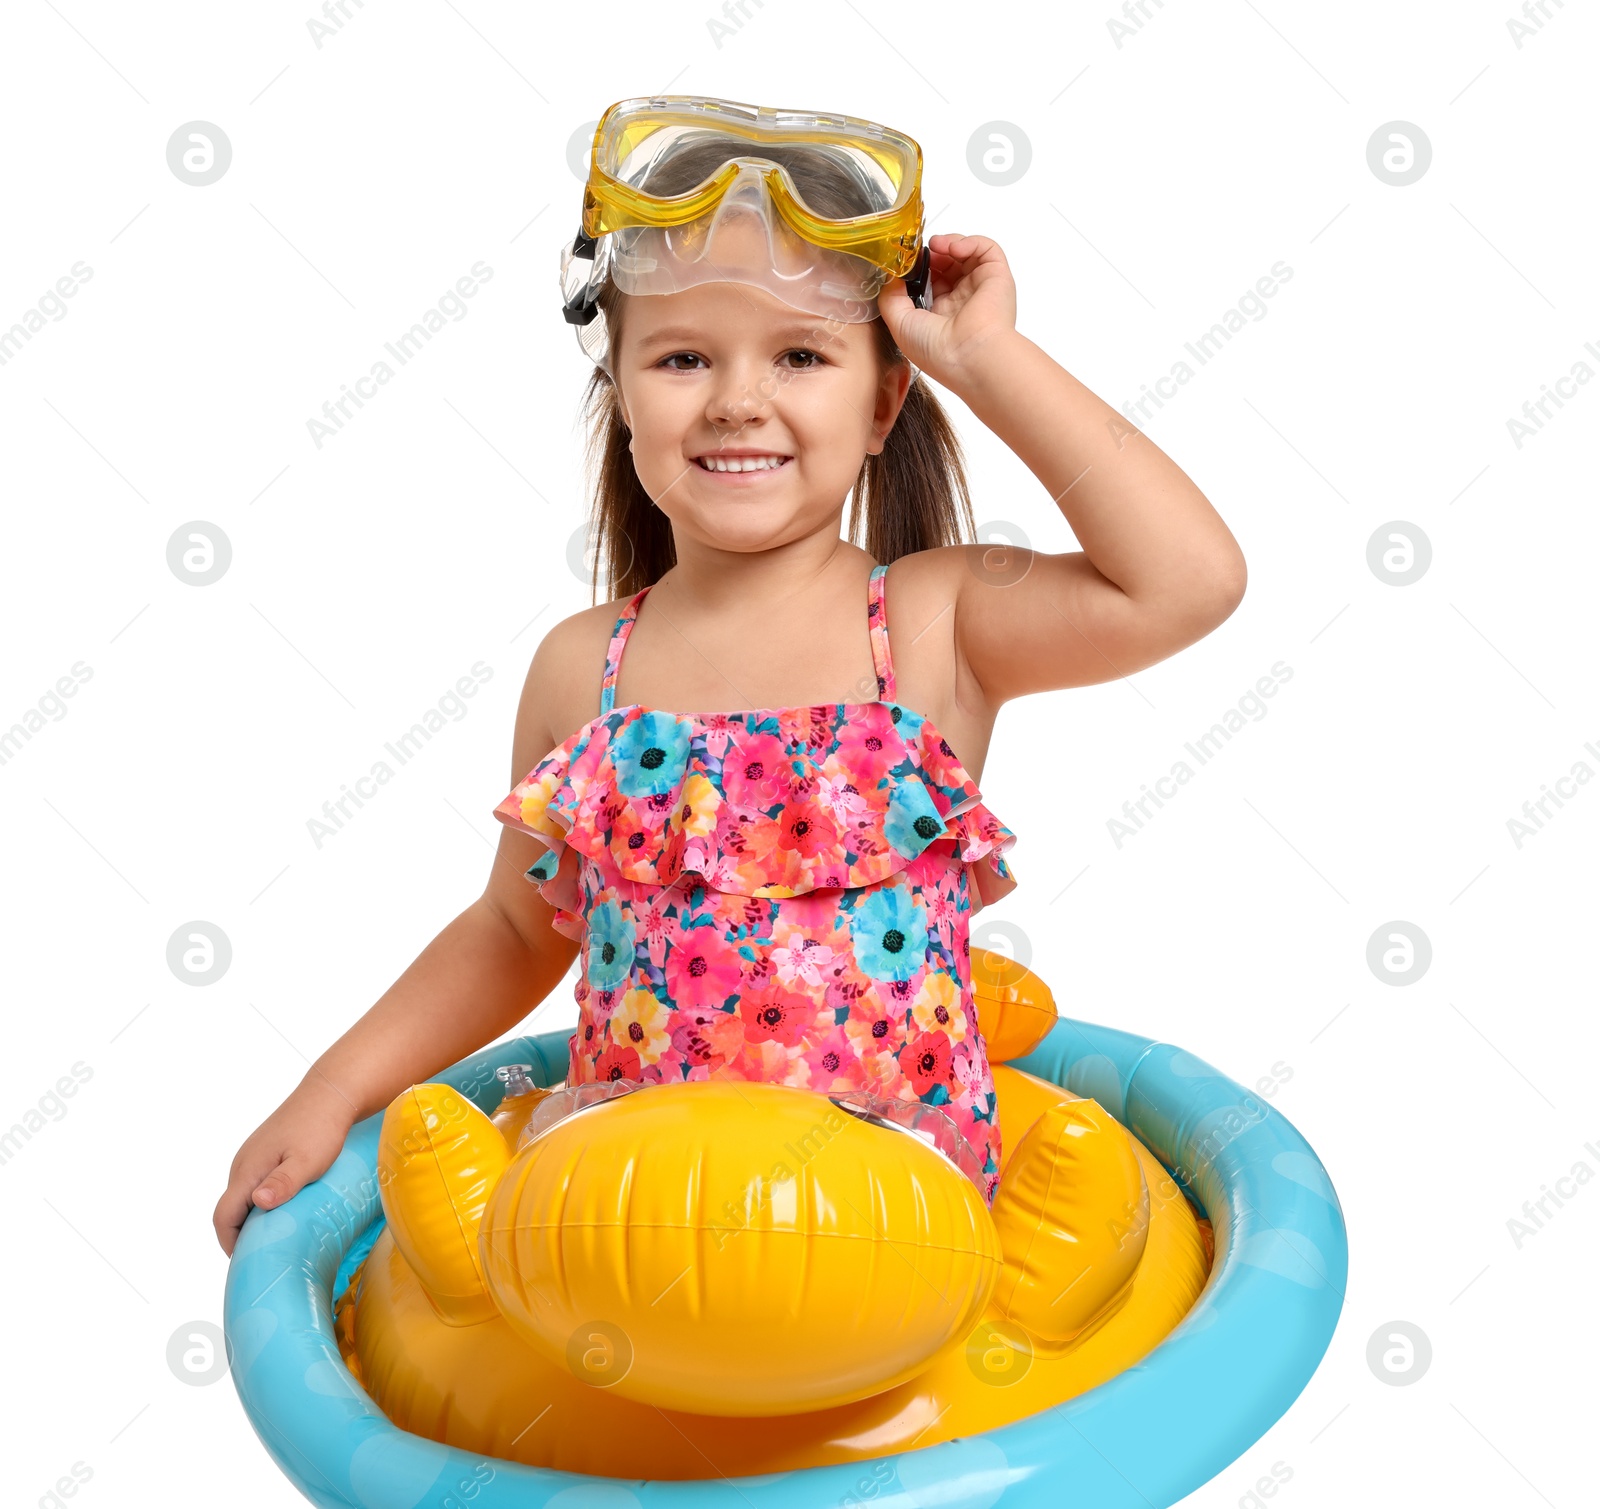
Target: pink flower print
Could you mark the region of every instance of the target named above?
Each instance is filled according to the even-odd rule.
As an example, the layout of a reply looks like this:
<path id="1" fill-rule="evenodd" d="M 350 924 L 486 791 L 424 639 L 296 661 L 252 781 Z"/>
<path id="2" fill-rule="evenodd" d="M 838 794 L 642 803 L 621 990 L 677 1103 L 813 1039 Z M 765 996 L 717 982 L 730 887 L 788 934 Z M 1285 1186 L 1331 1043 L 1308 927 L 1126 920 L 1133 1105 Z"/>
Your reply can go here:
<path id="1" fill-rule="evenodd" d="M 635 886 L 628 903 L 636 936 L 653 941 L 670 933 L 674 926 L 674 919 L 668 915 L 667 907 L 673 899 L 671 891 L 645 885 Z"/>
<path id="2" fill-rule="evenodd" d="M 980 1056 L 974 1051 L 957 1056 L 954 1061 L 952 1077 L 959 1090 L 953 1097 L 953 1104 L 963 1109 L 969 1109 L 978 1097 L 988 1095 L 985 1083 L 985 1066 Z"/>
<path id="3" fill-rule="evenodd" d="M 736 739 L 727 752 L 722 772 L 723 791 L 727 800 L 739 806 L 762 812 L 788 800 L 792 781 L 791 762 L 780 739 L 769 733 L 758 733 Z"/>
<path id="4" fill-rule="evenodd" d="M 885 785 L 891 762 L 891 744 L 880 729 L 873 727 L 856 728 L 853 736 L 847 736 L 824 760 L 823 767 L 830 775 L 839 776 L 863 793 L 875 791 Z"/>
<path id="5" fill-rule="evenodd" d="M 926 964 L 907 980 L 891 979 L 875 981 L 878 992 L 898 1020 L 903 1018 L 904 1010 L 912 1004 L 918 996 L 927 974 Z"/>
<path id="6" fill-rule="evenodd" d="M 968 827 L 976 832 L 977 840 L 969 845 L 962 857 L 975 859 L 999 842 L 1002 836 L 1002 826 L 994 815 L 986 810 L 968 815 Z"/>
<path id="7" fill-rule="evenodd" d="M 797 938 L 792 947 L 774 947 L 770 955 L 779 980 L 790 986 L 798 980 L 809 986 L 821 988 L 832 973 L 836 952 L 827 945 L 810 938 Z"/>
<path id="8" fill-rule="evenodd" d="M 828 812 L 843 831 L 848 831 L 851 823 L 867 813 L 867 804 L 853 778 L 853 773 L 843 768 L 834 769 L 836 762 L 829 760 L 827 769 L 818 777 L 815 801 Z"/>
<path id="9" fill-rule="evenodd" d="M 664 970 L 669 997 L 676 1008 L 694 1007 L 719 1008 L 740 989 L 744 968 L 743 959 L 715 926 L 681 927 L 667 956 Z"/>
<path id="10" fill-rule="evenodd" d="M 628 905 L 637 940 L 643 942 L 647 959 L 657 970 L 662 968 L 678 929 L 677 920 L 668 914 L 667 907 L 679 894 L 669 889 L 657 890 L 641 885 L 635 888 L 635 895 Z"/>
<path id="11" fill-rule="evenodd" d="M 853 1013 L 866 988 L 852 970 L 849 955 L 839 957 L 824 986 L 823 1005 L 830 1013 L 837 1013 L 841 1007 Z"/>
<path id="12" fill-rule="evenodd" d="M 786 900 L 773 917 L 772 930 L 774 941 L 793 947 L 798 937 L 807 937 L 835 946 L 848 946 L 850 932 L 839 913 L 839 896 L 816 888 Z"/>
<path id="13" fill-rule="evenodd" d="M 853 708 L 835 734 L 836 742 L 833 758 L 846 762 L 850 768 L 880 777 L 904 758 L 905 752 L 887 705 L 872 703 Z"/>
<path id="14" fill-rule="evenodd" d="M 927 908 L 930 925 L 936 922 L 948 928 L 960 913 L 957 899 L 959 866 L 948 850 L 940 851 L 941 840 L 932 845 L 908 865 L 906 873 L 910 883 L 920 888 Z"/>
<path id="15" fill-rule="evenodd" d="M 854 1013 L 864 999 L 868 1001 L 867 1009 L 876 1010 L 879 1006 L 870 999 L 875 996 L 877 982 L 864 972 L 852 943 L 847 916 L 842 913 L 839 918 L 840 928 L 837 937 L 829 937 L 829 943 L 838 949 L 834 982 L 830 987 L 830 1005 L 836 1008 L 842 1005 L 851 1007 Z"/>
<path id="16" fill-rule="evenodd" d="M 605 815 L 623 802 L 609 782 L 583 778 L 580 774 L 581 765 L 575 761 L 562 786 L 558 786 L 553 800 L 553 813 L 559 822 L 571 822 L 574 830 L 593 834 L 610 826 L 610 818 Z"/>
<path id="17" fill-rule="evenodd" d="M 672 872 L 674 880 L 685 872 L 693 876 L 702 876 L 717 868 L 718 861 L 704 841 L 698 840 L 685 845 L 680 856 L 673 861 Z"/>
<path id="18" fill-rule="evenodd" d="M 822 1035 L 807 1049 L 806 1056 L 812 1068 L 811 1084 L 820 1091 L 836 1091 L 863 1087 L 867 1082 L 867 1074 L 850 1038 L 842 1026 L 835 1026 Z"/>
<path id="19" fill-rule="evenodd" d="M 703 878 L 705 884 L 719 893 L 732 894 L 742 880 L 737 855 L 709 852 L 702 849 L 694 851 L 687 867 L 691 873 L 685 885 L 699 884 Z"/>

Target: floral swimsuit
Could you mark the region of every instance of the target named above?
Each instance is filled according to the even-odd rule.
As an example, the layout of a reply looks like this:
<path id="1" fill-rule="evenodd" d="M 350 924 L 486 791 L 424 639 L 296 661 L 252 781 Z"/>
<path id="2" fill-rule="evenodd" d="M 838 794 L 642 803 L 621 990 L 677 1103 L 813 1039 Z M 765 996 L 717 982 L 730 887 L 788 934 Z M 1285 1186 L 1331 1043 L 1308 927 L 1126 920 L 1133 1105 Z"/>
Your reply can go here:
<path id="1" fill-rule="evenodd" d="M 582 943 L 578 1027 L 570 1042 L 569 1084 L 620 1078 L 647 1084 L 729 1077 L 919 1101 L 949 1114 L 975 1153 L 987 1201 L 995 1196 L 1001 1147 L 993 1080 L 972 997 L 968 948 L 970 914 L 1016 887 L 1003 855 L 1017 839 L 981 802 L 981 792 L 929 720 L 896 702 L 884 601 L 886 565 L 871 572 L 867 617 L 880 695 L 875 702 L 690 715 L 613 702 L 621 655 L 648 588 L 631 598 L 613 630 L 602 684 L 601 713 L 543 758 L 495 809 L 496 819 L 540 839 L 550 850 L 525 875 L 557 910 L 554 927 Z"/>

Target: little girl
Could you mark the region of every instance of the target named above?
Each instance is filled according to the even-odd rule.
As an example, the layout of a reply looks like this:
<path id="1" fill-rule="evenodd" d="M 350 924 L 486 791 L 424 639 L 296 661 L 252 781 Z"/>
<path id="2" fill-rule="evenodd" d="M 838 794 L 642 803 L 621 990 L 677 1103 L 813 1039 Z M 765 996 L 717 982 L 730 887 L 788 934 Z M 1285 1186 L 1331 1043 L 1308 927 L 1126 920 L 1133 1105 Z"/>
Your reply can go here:
<path id="1" fill-rule="evenodd" d="M 521 1023 L 580 958 L 568 1081 L 740 1078 L 923 1102 L 953 1119 L 985 1200 L 994 1199 L 1002 1144 L 991 1074 L 972 1001 L 969 917 L 1016 885 L 1004 856 L 1017 838 L 982 802 L 978 783 L 999 706 L 1017 697 L 1129 675 L 1192 644 L 1230 616 L 1244 593 L 1245 562 L 1227 526 L 1177 465 L 1014 327 L 1016 290 L 1002 248 L 982 235 L 921 236 L 920 153 L 908 137 L 862 121 L 671 97 L 620 102 L 599 123 L 581 230 L 563 260 L 566 314 L 593 360 L 596 564 L 606 560 L 611 600 L 557 623 L 536 650 L 518 711 L 500 846 L 483 895 L 448 925 L 237 1152 L 213 1225 L 228 1253 L 251 1206 L 273 1209 L 330 1166 L 352 1123 Z M 974 529 L 958 444 L 927 377 L 955 394 L 1032 470 L 1084 549 L 1056 555 L 960 543 Z"/>

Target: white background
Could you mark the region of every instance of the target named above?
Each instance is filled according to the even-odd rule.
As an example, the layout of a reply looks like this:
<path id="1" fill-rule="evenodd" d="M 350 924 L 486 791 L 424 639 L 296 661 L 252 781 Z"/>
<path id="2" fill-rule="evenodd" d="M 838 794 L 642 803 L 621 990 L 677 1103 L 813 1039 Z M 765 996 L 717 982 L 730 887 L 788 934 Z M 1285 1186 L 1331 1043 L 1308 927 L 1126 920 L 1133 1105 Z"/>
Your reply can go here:
<path id="1" fill-rule="evenodd" d="M 1351 1279 L 1338 1333 L 1313 1382 L 1261 1442 L 1185 1503 L 1231 1507 L 1278 1461 L 1292 1470 L 1278 1506 L 1593 1503 L 1596 1179 L 1518 1247 L 1506 1222 L 1581 1159 L 1600 1173 L 1591 935 L 1600 793 L 1586 783 L 1518 848 L 1506 822 L 1579 762 L 1600 771 L 1593 651 L 1595 382 L 1518 448 L 1506 422 L 1600 343 L 1594 275 L 1595 9 L 1570 3 L 1516 46 L 1503 5 L 1171 1 L 1116 45 L 1105 5 L 910 10 L 867 0 L 758 0 L 719 46 L 704 5 L 368 2 L 317 47 L 309 7 L 20 2 L 5 18 L 0 330 L 19 320 L 80 260 L 93 276 L 0 370 L 2 728 L 24 717 L 78 661 L 93 674 L 0 769 L 8 1042 L 0 1061 L 0 1127 L 25 1116 L 77 1062 L 93 1075 L 0 1172 L 10 1385 L 4 1501 L 31 1506 L 77 1461 L 93 1470 L 76 1504 L 301 1503 L 254 1438 L 231 1386 L 186 1387 L 164 1360 L 175 1330 L 220 1315 L 225 1267 L 209 1219 L 236 1146 L 485 882 L 521 678 L 546 627 L 591 601 L 567 554 L 584 516 L 577 397 L 589 369 L 556 308 L 555 261 L 580 209 L 567 144 L 616 97 L 668 90 L 846 112 L 899 125 L 924 145 L 929 229 L 994 235 L 1013 263 L 1023 331 L 1114 405 L 1133 399 L 1279 260 L 1293 278 L 1146 428 L 1204 489 L 1244 547 L 1251 585 L 1236 615 L 1197 647 L 1128 680 L 1032 698 L 1003 710 L 982 784 L 989 806 L 1017 832 L 1018 891 L 993 913 L 1021 928 L 1066 1014 L 1178 1043 L 1246 1083 L 1288 1065 L 1275 1100 L 1327 1163 L 1350 1225 Z M 951 398 L 969 452 L 978 518 L 1050 552 L 1077 548 L 1069 527 L 1022 464 Z M 480 259 L 494 270 L 467 310 L 320 450 L 305 424 Z M 481 659 L 494 673 L 466 711 L 320 849 L 306 823 Z M 1107 823 L 1281 660 L 1294 674 L 1219 757 L 1120 847 Z M 212 986 L 182 984 L 165 962 L 173 930 L 198 918 L 232 940 L 232 967 Z M 1368 1369 L 1368 1338 L 1394 1319 L 1421 1327 L 1434 1348 L 1427 1375 L 1395 1388 Z M 1368 138 L 1396 119 L 1421 127 L 1434 153 L 1426 175 L 1400 188 L 1368 168 Z M 219 181 L 197 188 L 168 169 L 167 140 L 192 120 L 219 126 L 234 155 Z M 168 538 L 197 519 L 228 535 L 231 569 L 202 589 L 168 569 Z M 1394 922 L 1427 935 L 1432 966 L 1403 987 L 1368 968 L 1368 940 Z M 1007 187 L 968 167 L 968 141 L 997 119 L 1031 144 L 1031 166 Z M 1386 524 L 1432 543 L 1427 573 L 1398 587 L 1368 566 L 1368 541 Z M 552 1031 L 573 1019 L 567 984 L 531 1022 Z"/>

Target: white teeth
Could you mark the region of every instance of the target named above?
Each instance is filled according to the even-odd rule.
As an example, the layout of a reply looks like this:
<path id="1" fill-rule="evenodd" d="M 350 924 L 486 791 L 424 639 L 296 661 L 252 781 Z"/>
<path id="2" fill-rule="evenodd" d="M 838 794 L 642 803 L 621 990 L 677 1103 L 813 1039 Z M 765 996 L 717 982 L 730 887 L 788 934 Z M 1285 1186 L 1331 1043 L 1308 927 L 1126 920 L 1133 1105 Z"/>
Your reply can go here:
<path id="1" fill-rule="evenodd" d="M 753 471 L 779 468 L 788 458 L 782 456 L 772 455 L 759 457 L 737 457 L 729 458 L 703 457 L 699 458 L 699 465 L 708 470 L 734 472 Z"/>

